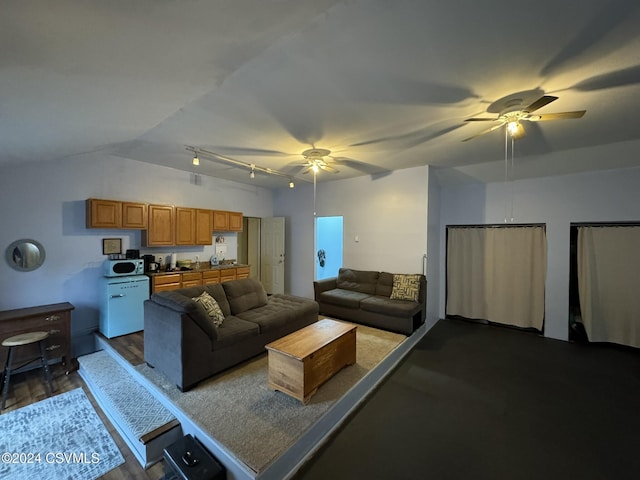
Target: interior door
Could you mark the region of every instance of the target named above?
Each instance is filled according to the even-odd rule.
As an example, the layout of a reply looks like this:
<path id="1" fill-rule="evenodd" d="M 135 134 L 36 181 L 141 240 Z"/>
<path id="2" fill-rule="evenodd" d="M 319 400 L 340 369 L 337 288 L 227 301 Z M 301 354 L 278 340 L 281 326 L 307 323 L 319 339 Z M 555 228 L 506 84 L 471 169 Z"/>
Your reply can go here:
<path id="1" fill-rule="evenodd" d="M 272 294 L 279 293 L 284 294 L 285 247 L 285 221 L 284 217 L 269 217 L 261 219 L 261 280 L 267 293 Z"/>

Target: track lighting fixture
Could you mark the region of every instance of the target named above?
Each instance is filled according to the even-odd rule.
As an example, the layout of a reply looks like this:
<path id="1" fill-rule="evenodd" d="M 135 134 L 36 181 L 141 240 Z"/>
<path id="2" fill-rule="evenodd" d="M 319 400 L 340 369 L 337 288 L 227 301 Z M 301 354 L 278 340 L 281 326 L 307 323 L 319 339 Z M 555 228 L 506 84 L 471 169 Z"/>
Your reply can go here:
<path id="1" fill-rule="evenodd" d="M 198 155 L 203 155 L 212 159 L 215 161 L 219 161 L 236 166 L 250 169 L 249 177 L 254 180 L 255 176 L 255 172 L 258 171 L 269 175 L 273 175 L 288 178 L 289 180 L 289 188 L 294 188 L 294 178 L 298 179 L 301 181 L 311 183 L 309 180 L 297 177 L 293 177 L 289 174 L 270 168 L 257 165 L 252 163 L 248 163 L 225 156 L 202 148 L 186 145 L 185 146 L 186 150 L 193 152 L 193 165 L 199 165 L 200 163 Z"/>

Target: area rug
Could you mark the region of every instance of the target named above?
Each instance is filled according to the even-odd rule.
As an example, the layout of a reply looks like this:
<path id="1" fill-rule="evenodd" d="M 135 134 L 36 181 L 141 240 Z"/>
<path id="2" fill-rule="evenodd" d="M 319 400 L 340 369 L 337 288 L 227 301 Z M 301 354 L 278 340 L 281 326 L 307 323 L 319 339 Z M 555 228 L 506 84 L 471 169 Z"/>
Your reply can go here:
<path id="1" fill-rule="evenodd" d="M 91 480 L 97 478 L 125 462 L 123 456 L 82 389 L 78 388 L 73 390 L 4 414 L 0 415 L 0 477 L 15 480 L 28 480 L 37 479 L 58 480 L 76 479 Z"/>
<path id="2" fill-rule="evenodd" d="M 199 426 L 223 445 L 234 456 L 256 472 L 261 472 L 300 438 L 339 399 L 404 340 L 405 336 L 359 325 L 357 331 L 357 349 L 356 364 L 344 368 L 319 388 L 306 405 L 281 392 L 268 390 L 268 363 L 266 353 L 235 368 L 200 383 L 192 390 L 182 393 L 162 374 L 143 364 L 135 368 L 148 379 Z"/>

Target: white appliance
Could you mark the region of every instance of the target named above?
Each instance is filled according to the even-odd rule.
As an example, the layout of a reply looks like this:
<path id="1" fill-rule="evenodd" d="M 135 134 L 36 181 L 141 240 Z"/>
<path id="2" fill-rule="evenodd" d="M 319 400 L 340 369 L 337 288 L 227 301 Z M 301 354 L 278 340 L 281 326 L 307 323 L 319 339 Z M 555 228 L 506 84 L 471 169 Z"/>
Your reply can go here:
<path id="1" fill-rule="evenodd" d="M 117 260 L 106 260 L 104 263 L 104 276 L 109 277 L 125 276 L 140 275 L 144 274 L 144 259 L 119 259 Z"/>
<path id="2" fill-rule="evenodd" d="M 105 277 L 101 278 L 100 307 L 100 332 L 108 338 L 119 336 L 143 330 L 144 326 L 144 301 L 149 298 L 149 277 L 145 275 L 131 275 L 133 276 Z"/>

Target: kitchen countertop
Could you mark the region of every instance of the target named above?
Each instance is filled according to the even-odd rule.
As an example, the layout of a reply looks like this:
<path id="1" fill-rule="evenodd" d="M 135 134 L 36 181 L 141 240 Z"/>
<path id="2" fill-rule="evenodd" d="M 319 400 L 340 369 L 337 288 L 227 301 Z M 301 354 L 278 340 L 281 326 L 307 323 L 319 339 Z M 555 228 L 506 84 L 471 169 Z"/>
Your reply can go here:
<path id="1" fill-rule="evenodd" d="M 218 270 L 230 268 L 249 267 L 249 265 L 245 264 L 229 264 L 213 266 L 206 264 L 208 265 L 202 266 L 202 265 L 197 269 L 193 268 L 188 270 L 182 270 L 180 269 L 163 271 L 153 272 L 145 272 L 146 275 L 151 276 L 165 275 L 179 273 L 189 273 L 209 271 L 214 270 Z"/>

